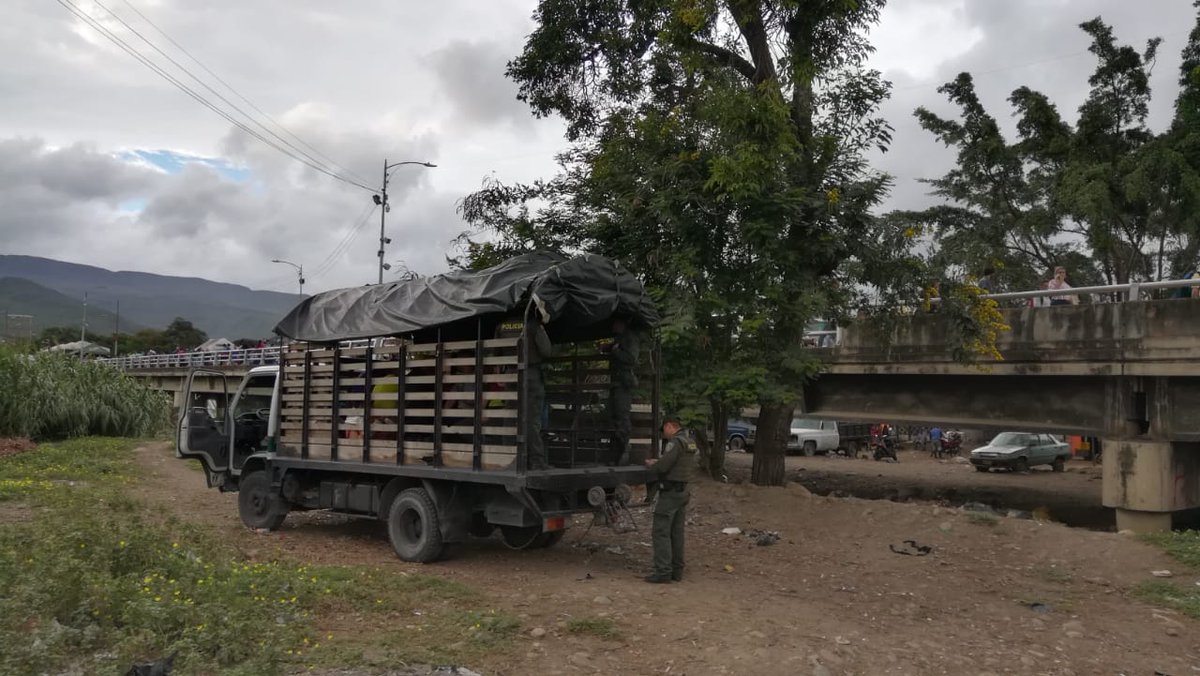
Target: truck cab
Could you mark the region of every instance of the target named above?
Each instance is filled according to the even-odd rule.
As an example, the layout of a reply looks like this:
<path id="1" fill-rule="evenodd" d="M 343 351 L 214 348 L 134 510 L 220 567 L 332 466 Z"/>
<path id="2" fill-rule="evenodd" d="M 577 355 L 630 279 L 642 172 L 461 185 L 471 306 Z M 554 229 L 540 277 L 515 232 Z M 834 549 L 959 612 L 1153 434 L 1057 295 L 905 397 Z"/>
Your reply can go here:
<path id="1" fill-rule="evenodd" d="M 798 451 L 810 457 L 818 453 L 824 453 L 835 452 L 840 446 L 840 437 L 836 421 L 797 418 L 792 420 L 787 450 L 792 451 Z"/>
<path id="2" fill-rule="evenodd" d="M 253 367 L 231 393 L 228 374 L 213 370 L 194 370 L 189 375 L 176 436 L 176 457 L 198 459 L 204 470 L 208 486 L 228 490 L 235 489 L 238 477 L 243 474 L 252 458 L 262 461 L 275 451 L 279 421 L 279 400 L 278 365 Z"/>

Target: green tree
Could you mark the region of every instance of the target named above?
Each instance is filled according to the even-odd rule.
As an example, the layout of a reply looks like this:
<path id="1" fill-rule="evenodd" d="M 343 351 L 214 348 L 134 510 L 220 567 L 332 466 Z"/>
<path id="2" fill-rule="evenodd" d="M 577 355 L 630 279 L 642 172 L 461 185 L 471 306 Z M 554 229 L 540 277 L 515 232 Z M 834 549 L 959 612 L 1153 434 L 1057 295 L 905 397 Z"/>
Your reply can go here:
<path id="1" fill-rule="evenodd" d="M 887 147 L 891 130 L 877 111 L 890 86 L 863 64 L 871 49 L 864 34 L 878 19 L 883 0 L 608 0 L 583 4 L 569 0 L 543 0 L 535 13 L 537 26 L 508 71 L 536 116 L 561 115 L 574 148 L 563 156 L 560 176 L 531 186 L 490 185 L 464 200 L 461 209 L 467 221 L 497 236 L 483 243 L 467 237 L 462 266 L 536 248 L 595 251 L 617 257 L 643 277 L 665 308 L 664 359 L 673 372 L 665 397 L 678 408 L 708 415 L 721 441 L 727 411 L 751 400 L 760 403 L 759 436 L 752 480 L 763 485 L 783 483 L 783 456 L 793 407 L 801 400 L 803 383 L 820 369 L 803 344 L 804 329 L 811 318 L 839 313 L 865 274 L 880 275 L 864 261 L 894 259 L 908 250 L 864 251 L 869 243 L 893 240 L 877 232 L 897 226 L 871 217 L 889 182 L 871 171 L 862 156 L 869 149 Z"/>
<path id="2" fill-rule="evenodd" d="M 1066 264 L 1076 285 L 1161 279 L 1193 265 L 1198 248 L 1195 213 L 1200 193 L 1194 150 L 1189 158 L 1188 143 L 1196 143 L 1196 69 L 1200 55 L 1200 21 L 1186 49 L 1175 123 L 1169 132 L 1155 136 L 1146 125 L 1150 99 L 1149 75 L 1161 41 L 1155 37 L 1140 51 L 1117 43 L 1112 28 L 1098 18 L 1079 25 L 1092 39 L 1090 50 L 1098 61 L 1089 82 L 1091 89 L 1074 126 L 1067 124 L 1047 95 L 1021 86 L 1008 98 L 1017 116 L 1017 139 L 1010 143 L 976 96 L 971 75 L 965 72 L 938 90 L 959 108 L 959 120 L 945 119 L 921 107 L 915 112 L 920 124 L 947 145 L 958 149 L 957 166 L 943 177 L 928 182 L 947 203 L 922 212 L 892 215 L 910 224 L 932 223 L 938 247 L 936 261 L 942 269 L 975 272 L 988 266 L 1001 268 L 1000 284 L 1012 288 L 1033 288 L 1055 265 Z"/>
<path id="3" fill-rule="evenodd" d="M 164 350 L 171 350 L 177 348 L 182 348 L 187 352 L 197 347 L 208 339 L 207 334 L 194 326 L 191 322 L 183 318 L 177 317 L 168 325 L 162 336 Z"/>

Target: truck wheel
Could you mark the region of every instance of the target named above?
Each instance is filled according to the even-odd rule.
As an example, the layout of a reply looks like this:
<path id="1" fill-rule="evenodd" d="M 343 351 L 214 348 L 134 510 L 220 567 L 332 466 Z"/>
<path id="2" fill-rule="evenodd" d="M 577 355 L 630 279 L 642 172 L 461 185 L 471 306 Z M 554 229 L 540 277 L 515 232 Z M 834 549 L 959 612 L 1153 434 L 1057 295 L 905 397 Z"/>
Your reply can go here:
<path id="1" fill-rule="evenodd" d="M 550 548 L 556 545 L 564 538 L 566 530 L 559 530 L 557 531 L 551 531 L 542 533 L 536 540 L 532 546 L 534 548 Z"/>
<path id="2" fill-rule="evenodd" d="M 1052 470 L 1055 472 L 1065 472 L 1065 463 L 1063 457 L 1059 456 L 1060 457 L 1056 457 L 1052 464 Z"/>
<path id="3" fill-rule="evenodd" d="M 804 442 L 803 447 L 803 452 L 804 456 L 809 457 L 813 457 L 816 453 L 816 445 L 815 441 L 809 440 Z"/>
<path id="4" fill-rule="evenodd" d="M 740 436 L 735 436 L 730 438 L 729 443 L 729 449 L 736 452 L 744 451 L 746 446 L 745 439 Z"/>
<path id="5" fill-rule="evenodd" d="M 442 555 L 444 548 L 436 507 L 431 497 L 423 488 L 411 488 L 403 491 L 394 499 L 388 511 L 387 524 L 389 539 L 398 557 L 405 561 L 427 563 L 438 560 Z"/>
<path id="6" fill-rule="evenodd" d="M 537 543 L 545 535 L 542 531 L 540 526 L 531 526 L 523 527 L 519 526 L 501 525 L 499 528 L 502 540 L 507 547 L 516 550 L 520 550 L 542 546 Z"/>
<path id="7" fill-rule="evenodd" d="M 242 477 L 239 483 L 239 493 L 238 497 L 239 515 L 246 526 L 253 529 L 277 530 L 285 519 L 288 509 L 278 492 L 272 489 L 270 477 L 266 471 L 259 470 Z"/>

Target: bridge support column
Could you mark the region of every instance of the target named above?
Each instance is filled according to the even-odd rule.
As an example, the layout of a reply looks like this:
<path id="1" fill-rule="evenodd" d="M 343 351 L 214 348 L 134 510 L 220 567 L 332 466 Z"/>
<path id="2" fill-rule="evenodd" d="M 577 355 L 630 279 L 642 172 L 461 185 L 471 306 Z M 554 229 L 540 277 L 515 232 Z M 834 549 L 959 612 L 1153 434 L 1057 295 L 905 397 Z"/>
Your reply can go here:
<path id="1" fill-rule="evenodd" d="M 1103 439 L 1103 505 L 1116 509 L 1118 529 L 1139 532 L 1170 530 L 1172 512 L 1200 507 L 1200 444 L 1126 439 Z"/>

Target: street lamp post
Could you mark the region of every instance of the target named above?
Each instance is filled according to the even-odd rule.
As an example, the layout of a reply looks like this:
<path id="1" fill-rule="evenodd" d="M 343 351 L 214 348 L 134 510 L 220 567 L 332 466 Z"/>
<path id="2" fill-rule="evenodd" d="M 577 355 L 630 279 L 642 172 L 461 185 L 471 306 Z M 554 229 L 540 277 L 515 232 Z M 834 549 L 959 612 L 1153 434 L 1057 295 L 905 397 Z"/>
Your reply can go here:
<path id="1" fill-rule="evenodd" d="M 396 167 L 404 165 L 419 165 L 429 168 L 434 168 L 438 165 L 429 162 L 415 161 L 405 161 L 389 164 L 385 158 L 384 165 L 381 194 L 373 196 L 375 203 L 381 206 L 381 215 L 379 249 L 377 253 L 379 265 L 378 274 L 378 283 L 382 285 L 384 271 L 392 267 L 385 262 L 385 245 L 391 241 L 385 234 L 386 215 L 389 210 L 387 195 L 387 188 L 390 170 Z"/>
<path id="2" fill-rule="evenodd" d="M 302 264 L 297 264 L 286 260 L 278 259 L 272 259 L 271 262 L 276 263 L 289 265 L 297 270 L 299 286 L 299 294 L 303 297 L 303 288 L 305 281 L 303 273 L 303 268 Z"/>

